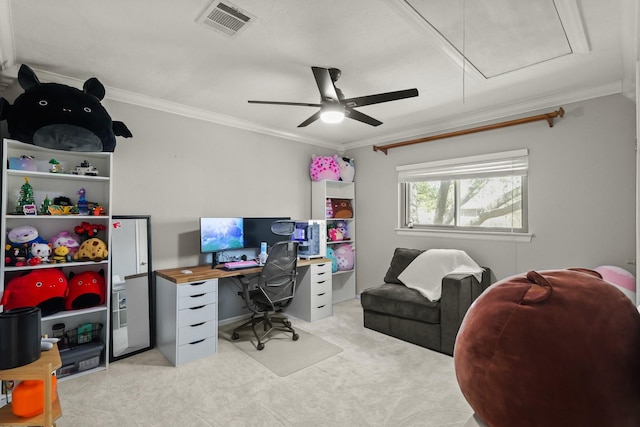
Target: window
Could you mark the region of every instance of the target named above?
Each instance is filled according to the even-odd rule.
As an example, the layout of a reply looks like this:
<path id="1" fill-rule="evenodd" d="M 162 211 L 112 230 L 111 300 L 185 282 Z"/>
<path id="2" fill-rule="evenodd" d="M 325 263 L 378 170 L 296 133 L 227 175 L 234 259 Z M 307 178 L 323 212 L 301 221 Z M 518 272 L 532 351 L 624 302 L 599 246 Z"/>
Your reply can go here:
<path id="1" fill-rule="evenodd" d="M 411 165 L 397 166 L 400 195 L 400 228 L 444 228 L 477 231 L 527 232 L 527 185 L 528 153 L 526 149 Z"/>

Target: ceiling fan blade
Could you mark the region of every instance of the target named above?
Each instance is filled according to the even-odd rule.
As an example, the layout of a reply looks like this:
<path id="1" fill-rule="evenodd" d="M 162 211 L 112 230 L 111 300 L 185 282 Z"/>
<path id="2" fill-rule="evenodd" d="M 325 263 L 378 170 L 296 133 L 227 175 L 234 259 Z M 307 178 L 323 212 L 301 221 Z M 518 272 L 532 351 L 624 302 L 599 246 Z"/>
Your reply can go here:
<path id="1" fill-rule="evenodd" d="M 381 103 L 418 96 L 418 90 L 414 88 L 415 89 L 410 89 L 365 96 L 350 98 L 343 100 L 344 105 L 350 108 L 359 107 L 374 104 Z"/>
<path id="2" fill-rule="evenodd" d="M 335 87 L 328 69 L 319 67 L 312 67 L 313 74 L 315 79 L 323 101 L 339 102 L 339 98 Z"/>
<path id="3" fill-rule="evenodd" d="M 305 103 L 289 102 L 267 101 L 263 101 L 249 100 L 248 103 L 262 104 L 281 105 L 302 106 L 317 107 L 321 107 L 321 104 Z"/>
<path id="4" fill-rule="evenodd" d="M 302 123 L 297 126 L 299 127 L 305 127 L 317 120 L 319 119 L 320 115 L 321 112 L 319 111 L 315 113 L 303 122 Z"/>
<path id="5" fill-rule="evenodd" d="M 378 126 L 383 123 L 374 118 L 358 111 L 351 108 L 346 107 L 345 110 L 346 117 L 368 124 L 372 126 Z"/>

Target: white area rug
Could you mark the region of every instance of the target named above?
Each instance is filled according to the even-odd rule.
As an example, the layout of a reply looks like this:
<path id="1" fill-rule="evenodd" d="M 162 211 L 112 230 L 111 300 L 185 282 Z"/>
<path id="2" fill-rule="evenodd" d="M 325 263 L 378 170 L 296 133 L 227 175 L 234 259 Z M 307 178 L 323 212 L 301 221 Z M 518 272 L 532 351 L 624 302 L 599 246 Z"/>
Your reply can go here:
<path id="1" fill-rule="evenodd" d="M 220 338 L 228 340 L 244 352 L 280 377 L 284 377 L 320 362 L 343 351 L 343 349 L 323 339 L 297 328 L 294 322 L 293 326 L 299 336 L 298 341 L 293 341 L 290 333 L 282 332 L 276 332 L 266 340 L 264 349 L 259 351 L 256 348 L 257 341 L 251 330 L 241 331 L 239 340 L 230 340 L 231 332 L 237 325 L 228 325 L 219 331 Z"/>

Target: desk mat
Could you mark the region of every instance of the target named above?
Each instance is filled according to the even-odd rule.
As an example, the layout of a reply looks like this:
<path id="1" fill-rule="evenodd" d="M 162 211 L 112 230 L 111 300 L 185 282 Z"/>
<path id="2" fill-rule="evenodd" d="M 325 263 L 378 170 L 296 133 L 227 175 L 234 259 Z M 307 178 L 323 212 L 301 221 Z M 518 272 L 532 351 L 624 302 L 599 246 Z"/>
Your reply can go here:
<path id="1" fill-rule="evenodd" d="M 235 324 L 226 325 L 218 331 L 220 338 L 228 340 L 245 353 L 279 376 L 284 377 L 303 369 L 342 352 L 342 348 L 298 328 L 293 324 L 294 328 L 300 337 L 297 341 L 292 341 L 290 333 L 282 332 L 276 332 L 264 342 L 266 347 L 259 352 L 256 348 L 257 341 L 251 330 L 241 331 L 239 340 L 231 340 L 231 334 L 234 328 L 244 323 L 240 322 Z"/>

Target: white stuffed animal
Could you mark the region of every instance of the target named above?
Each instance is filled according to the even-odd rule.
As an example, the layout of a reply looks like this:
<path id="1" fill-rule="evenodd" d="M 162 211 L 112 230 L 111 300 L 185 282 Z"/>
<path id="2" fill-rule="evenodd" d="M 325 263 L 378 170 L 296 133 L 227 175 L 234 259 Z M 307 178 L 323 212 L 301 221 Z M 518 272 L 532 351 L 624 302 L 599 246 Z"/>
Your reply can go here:
<path id="1" fill-rule="evenodd" d="M 347 182 L 353 182 L 355 174 L 355 170 L 354 163 L 353 159 L 347 157 L 343 157 L 336 154 L 334 158 L 339 167 L 340 173 L 340 180 Z"/>

